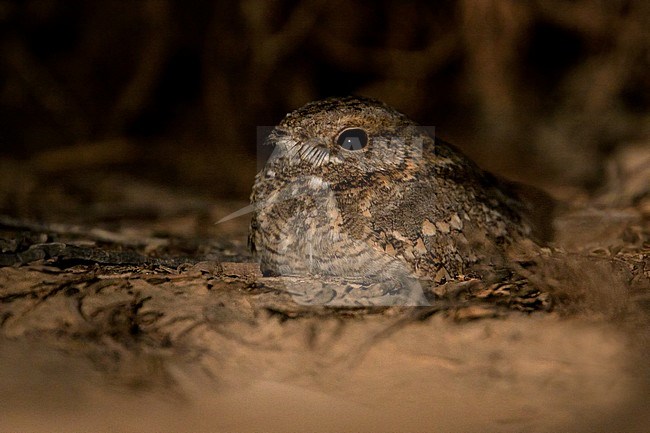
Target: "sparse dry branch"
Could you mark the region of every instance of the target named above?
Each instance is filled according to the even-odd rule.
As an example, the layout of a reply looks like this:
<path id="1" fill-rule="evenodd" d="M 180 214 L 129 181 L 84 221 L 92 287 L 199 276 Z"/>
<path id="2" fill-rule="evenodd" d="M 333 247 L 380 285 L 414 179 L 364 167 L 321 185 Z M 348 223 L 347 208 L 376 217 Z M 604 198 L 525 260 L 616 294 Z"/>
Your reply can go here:
<path id="1" fill-rule="evenodd" d="M 405 50 L 390 48 L 369 48 L 352 45 L 350 42 L 325 32 L 320 32 L 318 36 L 320 45 L 330 60 L 343 70 L 358 72 L 362 72 L 369 69 L 382 71 L 385 78 L 398 78 L 416 81 L 423 80 L 446 64 L 459 47 L 458 37 L 454 34 L 446 34 L 434 40 L 429 41 L 424 49 L 416 50 Z"/>
<path id="2" fill-rule="evenodd" d="M 171 35 L 171 6 L 168 0 L 147 0 L 136 3 L 146 30 L 140 42 L 140 48 L 137 56 L 138 62 L 135 66 L 131 79 L 120 91 L 106 126 L 106 131 L 111 135 L 118 134 L 142 112 L 157 83 L 168 55 L 169 40 Z"/>
<path id="3" fill-rule="evenodd" d="M 19 83 L 25 92 L 30 95 L 38 106 L 62 129 L 69 139 L 83 139 L 88 137 L 90 132 L 89 128 L 90 120 L 86 115 L 70 93 L 45 65 L 40 62 L 25 45 L 23 41 L 14 36 L 4 40 L 2 44 L 2 60 L 9 74 L 17 78 L 13 83 Z"/>

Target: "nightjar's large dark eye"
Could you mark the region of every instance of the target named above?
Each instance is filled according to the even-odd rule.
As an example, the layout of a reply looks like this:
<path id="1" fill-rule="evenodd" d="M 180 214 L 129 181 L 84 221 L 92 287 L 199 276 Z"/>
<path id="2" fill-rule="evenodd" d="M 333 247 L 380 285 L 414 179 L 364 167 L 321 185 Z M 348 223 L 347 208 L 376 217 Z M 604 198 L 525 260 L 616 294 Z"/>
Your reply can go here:
<path id="1" fill-rule="evenodd" d="M 338 135 L 337 140 L 337 144 L 347 150 L 353 150 L 351 151 L 359 150 L 367 146 L 368 142 L 368 136 L 366 132 L 362 129 L 358 128 L 350 128 L 345 130 L 344 130 Z"/>

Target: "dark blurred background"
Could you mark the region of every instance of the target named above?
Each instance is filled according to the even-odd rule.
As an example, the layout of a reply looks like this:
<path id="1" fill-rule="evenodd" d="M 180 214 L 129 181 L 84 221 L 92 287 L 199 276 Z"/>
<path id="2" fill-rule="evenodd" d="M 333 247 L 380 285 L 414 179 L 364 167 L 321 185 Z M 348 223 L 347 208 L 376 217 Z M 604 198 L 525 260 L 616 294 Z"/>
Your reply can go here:
<path id="1" fill-rule="evenodd" d="M 247 198 L 256 168 L 256 126 L 277 124 L 284 114 L 309 101 L 332 95 L 359 94 L 383 99 L 423 125 L 435 125 L 438 135 L 458 145 L 485 167 L 515 179 L 542 186 L 564 185 L 594 190 L 602 183 L 605 157 L 624 145 L 650 142 L 650 3 L 645 0 L 576 1 L 462 0 L 458 1 L 402 0 L 243 0 L 239 1 L 123 0 L 0 0 L 1 47 L 0 72 L 0 159 L 4 168 L 0 180 L 7 182 L 29 169 L 46 173 L 53 184 L 78 170 L 122 172 L 201 192 L 213 198 Z"/>

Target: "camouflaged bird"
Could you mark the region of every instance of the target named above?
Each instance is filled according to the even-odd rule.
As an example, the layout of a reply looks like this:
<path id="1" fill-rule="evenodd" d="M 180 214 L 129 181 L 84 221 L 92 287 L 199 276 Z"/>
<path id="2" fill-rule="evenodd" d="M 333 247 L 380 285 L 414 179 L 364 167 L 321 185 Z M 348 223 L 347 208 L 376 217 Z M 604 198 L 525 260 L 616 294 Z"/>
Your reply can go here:
<path id="1" fill-rule="evenodd" d="M 269 135 L 267 144 L 275 146 L 273 153 L 263 169 L 257 174 L 251 197 L 254 212 L 249 239 L 250 245 L 259 258 L 262 272 L 266 275 L 315 275 L 341 277 L 365 281 L 387 280 L 405 277 L 430 279 L 440 282 L 469 274 L 482 266 L 496 264 L 503 259 L 503 250 L 518 239 L 531 237 L 532 229 L 526 218 L 525 206 L 504 183 L 479 168 L 454 147 L 432 136 L 403 114 L 376 100 L 358 97 L 329 98 L 310 103 L 288 115 Z"/>

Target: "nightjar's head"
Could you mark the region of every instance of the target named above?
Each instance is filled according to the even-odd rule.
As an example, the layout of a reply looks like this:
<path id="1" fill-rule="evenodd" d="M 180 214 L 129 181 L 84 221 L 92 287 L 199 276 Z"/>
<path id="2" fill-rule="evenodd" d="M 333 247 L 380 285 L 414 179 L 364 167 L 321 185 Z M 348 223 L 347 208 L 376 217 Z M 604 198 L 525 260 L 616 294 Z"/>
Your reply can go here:
<path id="1" fill-rule="evenodd" d="M 376 100 L 359 97 L 333 98 L 312 102 L 293 112 L 288 114 L 269 136 L 268 143 L 276 147 L 267 165 L 274 168 L 280 166 L 287 170 L 305 175 L 325 176 L 345 173 L 348 178 L 363 177 L 373 173 L 388 173 L 398 171 L 404 175 L 416 170 L 422 162 L 422 151 L 424 143 L 432 140 L 424 130 L 401 113 Z"/>

